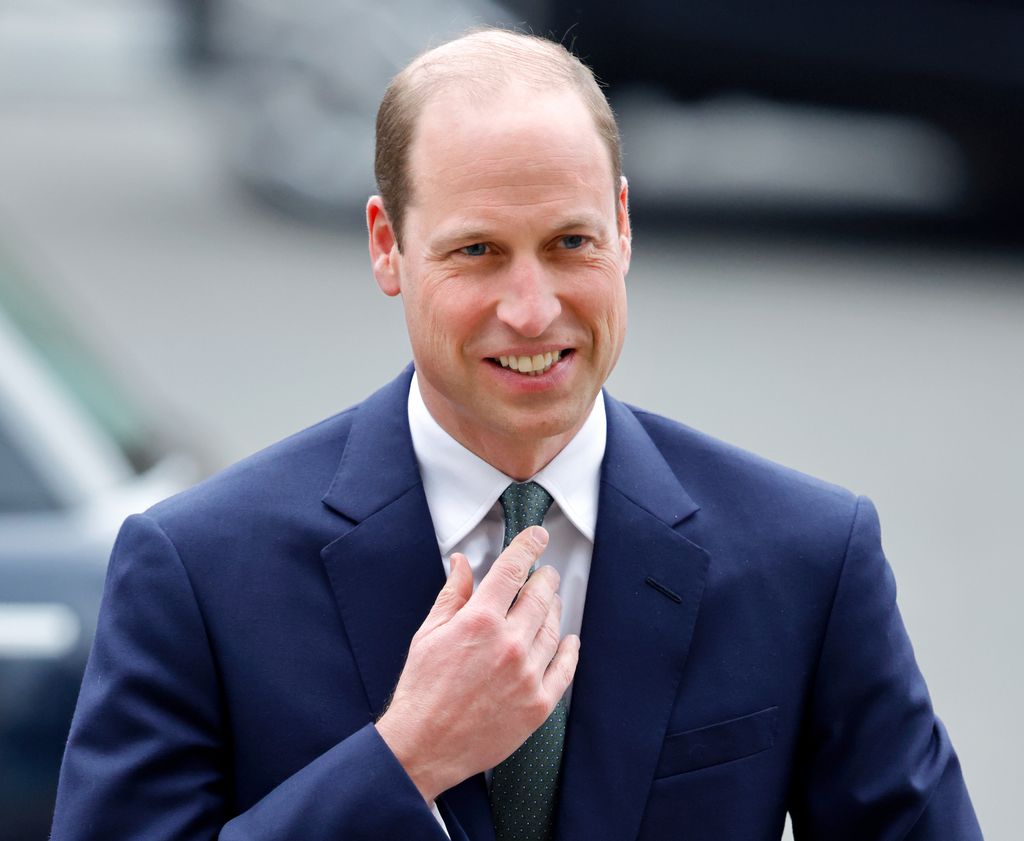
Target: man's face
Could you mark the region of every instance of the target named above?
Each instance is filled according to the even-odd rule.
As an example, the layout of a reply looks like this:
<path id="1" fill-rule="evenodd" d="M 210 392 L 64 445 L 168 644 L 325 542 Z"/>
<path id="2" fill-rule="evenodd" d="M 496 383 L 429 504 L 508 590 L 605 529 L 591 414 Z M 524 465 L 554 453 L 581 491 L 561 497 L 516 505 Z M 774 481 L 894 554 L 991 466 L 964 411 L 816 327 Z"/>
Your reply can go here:
<path id="1" fill-rule="evenodd" d="M 452 93 L 439 94 L 428 103 L 418 125 L 410 161 L 414 195 L 405 215 L 402 248 L 399 252 L 380 206 L 368 208 L 375 276 L 385 293 L 402 295 L 410 339 L 424 400 L 436 420 L 459 441 L 484 458 L 543 439 L 569 440 L 584 422 L 596 396 L 618 359 L 626 328 L 625 276 L 631 259 L 626 184 L 614 185 L 609 155 L 582 101 L 573 93 L 540 93 L 513 88 L 482 104 Z"/>

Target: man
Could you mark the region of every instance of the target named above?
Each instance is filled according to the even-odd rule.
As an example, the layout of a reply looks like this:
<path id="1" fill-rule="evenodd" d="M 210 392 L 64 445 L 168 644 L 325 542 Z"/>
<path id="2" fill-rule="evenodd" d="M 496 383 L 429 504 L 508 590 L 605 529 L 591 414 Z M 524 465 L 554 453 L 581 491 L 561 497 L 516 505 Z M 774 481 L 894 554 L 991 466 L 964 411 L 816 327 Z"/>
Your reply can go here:
<path id="1" fill-rule="evenodd" d="M 360 405 L 291 438 L 127 522 L 114 549 L 101 619 L 63 767 L 52 839 L 610 839 L 759 839 L 779 837 L 788 809 L 798 837 L 817 839 L 980 839 L 950 740 L 934 715 L 901 623 L 871 503 L 615 401 L 600 391 L 621 351 L 626 321 L 625 279 L 631 256 L 630 227 L 614 118 L 588 71 L 558 45 L 514 33 L 484 30 L 419 57 L 392 83 L 378 117 L 377 178 L 382 193 L 368 203 L 369 246 L 375 278 L 385 294 L 402 296 L 416 366 Z"/>

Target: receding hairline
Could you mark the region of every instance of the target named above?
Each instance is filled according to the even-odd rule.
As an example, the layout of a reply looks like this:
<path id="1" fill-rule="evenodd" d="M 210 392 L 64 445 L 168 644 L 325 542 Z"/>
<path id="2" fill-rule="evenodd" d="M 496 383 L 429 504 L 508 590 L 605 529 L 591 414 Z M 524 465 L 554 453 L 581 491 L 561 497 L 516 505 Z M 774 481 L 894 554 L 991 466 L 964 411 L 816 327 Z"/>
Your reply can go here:
<path id="1" fill-rule="evenodd" d="M 443 83 L 447 75 L 454 81 L 462 81 L 471 74 L 477 76 L 477 82 L 499 82 L 512 79 L 545 88 L 552 87 L 551 65 L 561 67 L 566 80 L 571 77 L 572 61 L 579 61 L 561 45 L 543 38 L 515 31 L 496 28 L 482 28 L 474 30 L 422 53 L 412 60 L 397 76 L 406 76 L 409 83 L 419 83 L 415 76 L 432 77 L 432 83 Z M 538 64 L 523 61 L 531 55 L 540 60 Z"/>
<path id="2" fill-rule="evenodd" d="M 444 43 L 417 56 L 396 78 L 405 77 L 404 82 L 420 101 L 414 132 L 423 110 L 444 94 L 457 93 L 472 99 L 492 96 L 518 87 L 542 93 L 563 91 L 577 94 L 588 107 L 586 87 L 592 87 L 591 94 L 605 99 L 591 71 L 560 44 L 533 35 L 497 28 L 482 28 Z M 617 162 L 613 162 L 613 169 L 617 169 Z"/>
<path id="3" fill-rule="evenodd" d="M 452 94 L 483 102 L 517 87 L 542 93 L 561 92 L 576 95 L 589 113 L 595 131 L 605 147 L 609 161 L 613 192 L 618 193 L 621 173 L 621 144 L 615 117 L 592 71 L 560 43 L 518 31 L 496 28 L 480 28 L 428 50 L 416 57 L 394 77 L 385 94 L 378 116 L 375 170 L 384 205 L 397 232 L 401 228 L 406 206 L 415 199 L 410 169 L 412 149 L 416 146 L 422 114 L 437 98 Z"/>

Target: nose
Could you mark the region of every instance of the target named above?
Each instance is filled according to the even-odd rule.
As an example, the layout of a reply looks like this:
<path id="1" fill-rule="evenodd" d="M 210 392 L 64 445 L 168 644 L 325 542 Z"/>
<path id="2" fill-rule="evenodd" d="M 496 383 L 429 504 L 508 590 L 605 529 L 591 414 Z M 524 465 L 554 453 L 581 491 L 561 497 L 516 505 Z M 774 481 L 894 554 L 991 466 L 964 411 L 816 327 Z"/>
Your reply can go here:
<path id="1" fill-rule="evenodd" d="M 516 261 L 503 279 L 503 287 L 497 310 L 497 318 L 521 335 L 530 338 L 537 338 L 545 332 L 561 312 L 561 304 L 556 293 L 554 281 L 535 258 L 523 258 Z"/>

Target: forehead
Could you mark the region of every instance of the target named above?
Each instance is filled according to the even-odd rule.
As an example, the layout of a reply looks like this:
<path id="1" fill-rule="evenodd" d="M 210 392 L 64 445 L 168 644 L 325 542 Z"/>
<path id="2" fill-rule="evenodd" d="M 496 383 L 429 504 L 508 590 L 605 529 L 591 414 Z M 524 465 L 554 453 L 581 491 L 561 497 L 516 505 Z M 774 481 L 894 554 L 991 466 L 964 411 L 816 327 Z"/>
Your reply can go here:
<path id="1" fill-rule="evenodd" d="M 418 121 L 409 158 L 413 193 L 410 208 L 432 217 L 454 213 L 509 212 L 548 205 L 596 204 L 613 213 L 615 191 L 610 155 L 584 102 L 574 91 L 539 91 L 513 86 L 487 95 L 454 90 L 438 92 L 426 103 Z"/>

